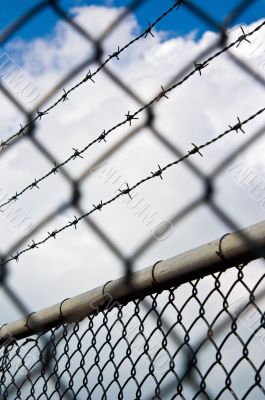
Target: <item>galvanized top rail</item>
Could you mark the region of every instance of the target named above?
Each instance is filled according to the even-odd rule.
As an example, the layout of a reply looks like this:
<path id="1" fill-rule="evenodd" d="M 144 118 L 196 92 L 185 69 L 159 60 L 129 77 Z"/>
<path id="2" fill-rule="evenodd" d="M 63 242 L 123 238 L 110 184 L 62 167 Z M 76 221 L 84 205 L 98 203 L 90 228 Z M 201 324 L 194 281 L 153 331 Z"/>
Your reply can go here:
<path id="1" fill-rule="evenodd" d="M 129 285 L 124 278 L 108 282 L 101 286 L 80 295 L 64 300 L 60 303 L 31 314 L 26 317 L 5 325 L 0 329 L 0 344 L 10 343 L 10 339 L 17 340 L 48 330 L 65 322 L 74 322 L 82 319 L 86 316 L 94 314 L 101 310 L 117 306 L 133 299 L 187 282 L 193 279 L 205 276 L 244 263 L 260 258 L 261 254 L 260 250 L 265 246 L 265 220 L 238 232 L 225 235 L 216 240 L 163 261 L 159 261 L 150 266 L 132 274 Z"/>

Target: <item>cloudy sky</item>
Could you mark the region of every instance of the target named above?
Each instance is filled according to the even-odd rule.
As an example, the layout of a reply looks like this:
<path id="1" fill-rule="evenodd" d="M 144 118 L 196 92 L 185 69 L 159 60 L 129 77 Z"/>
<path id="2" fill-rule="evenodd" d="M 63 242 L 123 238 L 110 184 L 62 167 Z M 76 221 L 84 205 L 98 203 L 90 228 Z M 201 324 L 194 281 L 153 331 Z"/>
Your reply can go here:
<path id="1" fill-rule="evenodd" d="M 23 300 L 30 310 L 38 309 L 80 293 L 123 274 L 122 262 L 117 253 L 127 257 L 134 256 L 145 241 L 152 237 L 156 225 L 171 218 L 202 195 L 203 183 L 187 165 L 182 164 L 167 170 L 162 181 L 157 178 L 140 187 L 137 192 L 140 205 L 138 209 L 121 199 L 91 217 L 92 222 L 107 236 L 117 250 L 115 254 L 85 222 L 80 223 L 77 230 L 73 228 L 64 231 L 56 240 L 52 239 L 38 249 L 24 254 L 19 261 L 10 264 L 9 284 Z M 228 55 L 222 55 L 211 63 L 200 75 L 196 74 L 154 106 L 156 130 L 183 154 L 191 149 L 191 143 L 201 144 L 226 130 L 228 126 L 237 123 L 237 116 L 243 120 L 264 106 L 264 88 L 232 62 Z M 154 35 L 140 40 L 108 65 L 109 70 L 129 87 L 143 103 L 148 102 L 188 64 L 190 71 L 200 52 L 216 41 L 218 35 L 182 9 L 172 14 L 153 30 Z M 61 161 L 73 153 L 72 147 L 80 149 L 102 132 L 121 122 L 128 111 L 135 112 L 141 104 L 123 91 L 103 70 L 95 78 L 95 83 L 87 82 L 69 96 L 69 100 L 59 105 L 36 125 L 36 136 L 40 143 L 47 148 L 56 160 Z M 76 180 L 83 174 L 81 208 L 85 211 L 90 210 L 93 206 L 114 196 L 120 183 L 128 182 L 130 186 L 156 169 L 176 159 L 176 155 L 162 144 L 150 129 L 142 129 L 116 151 L 106 158 L 104 165 L 86 175 L 87 170 L 145 120 L 147 114 L 141 113 L 138 120 L 119 128 L 109 135 L 106 143 L 102 142 L 90 148 L 82 158 L 71 162 L 64 168 Z M 92 54 L 92 47 L 67 24 L 53 17 L 47 10 L 14 36 L 3 49 L 35 83 L 39 95 L 36 102 L 49 93 L 59 80 Z M 265 141 L 261 139 L 232 162 L 216 181 L 215 201 L 241 228 L 263 220 L 265 207 L 253 190 L 253 182 L 240 183 L 237 166 L 243 175 L 249 170 L 256 183 L 265 181 L 264 154 Z M 163 240 L 155 239 L 145 252 L 140 252 L 135 261 L 135 268 L 141 268 L 211 240 L 231 230 L 214 215 L 206 205 L 201 205 L 170 230 L 170 235 Z M 52 166 L 30 141 L 23 139 L 0 157 L 1 177 L 1 195 L 11 195 L 48 171 Z M 34 229 L 43 218 L 65 203 L 71 195 L 71 187 L 61 175 L 57 173 L 42 183 L 39 190 L 30 190 L 21 197 L 15 206 L 23 209 Z M 66 5 L 76 22 L 96 38 L 120 14 L 123 2 L 108 2 L 108 8 L 102 2 L 77 2 L 69 1 Z M 150 4 L 127 17 L 103 42 L 105 57 L 124 45 L 145 29 L 147 20 L 153 21 L 172 4 L 168 1 L 155 8 Z M 192 157 L 192 163 L 205 174 L 210 174 L 221 161 L 264 126 L 264 115 L 245 126 L 246 134 L 233 133 L 203 151 L 203 159 L 198 154 Z M 18 240 L 25 238 L 19 249 L 25 248 L 32 239 L 39 240 L 77 215 L 76 210 L 68 209 L 38 231 L 31 233 L 17 228 L 6 210 L 1 216 L 0 230 L 2 239 L 0 248 L 3 253 Z M 246 61 L 261 76 L 265 76 L 265 27 L 251 38 L 251 44 L 245 42 L 232 52 Z M 0 138 L 5 139 L 17 130 L 24 118 L 2 94 Z M 247 32 L 262 22 L 265 1 L 258 1 L 256 6 L 243 14 L 230 31 L 231 40 L 241 34 L 239 23 Z M 6 307 L 1 316 L 1 324 L 20 315 L 2 291 L 1 298 Z M 1 16 L 4 26 L 23 11 L 24 3 L 18 1 L 16 11 L 8 4 Z M 227 0 L 212 8 L 212 14 L 220 19 L 229 8 Z M 63 87 L 67 90 L 86 75 L 87 67 Z M 61 88 L 46 102 L 44 109 L 63 93 Z M 147 207 L 149 216 L 145 221 L 140 212 L 143 207 Z M 19 98 L 26 108 L 32 107 L 24 97 Z M 10 84 L 8 88 L 16 96 L 20 96 Z M 98 65 L 89 65 L 92 73 Z M 150 214 L 156 215 L 150 223 Z"/>
<path id="2" fill-rule="evenodd" d="M 161 21 L 160 28 L 179 35 L 187 34 L 195 29 L 199 37 L 210 27 L 196 16 L 183 8 L 179 16 L 175 13 L 171 14 L 166 20 Z M 58 17 L 49 7 L 45 7 L 34 19 L 20 29 L 19 36 L 29 40 L 36 37 L 48 34 L 58 21 Z M 0 12 L 1 24 L 2 28 L 6 27 L 30 8 L 36 5 L 36 0 L 29 0 L 25 3 L 18 0 L 3 0 Z M 158 15 L 162 14 L 166 8 L 173 4 L 173 0 L 167 0 L 163 2 L 150 0 L 145 0 L 135 11 L 137 19 L 139 25 L 145 28 L 149 19 L 150 21 L 156 19 Z M 200 6 L 219 22 L 223 20 L 227 15 L 240 1 L 218 0 L 214 2 L 210 0 L 204 0 L 203 3 L 198 0 L 193 1 L 193 3 Z M 119 7 L 123 7 L 130 4 L 130 0 L 96 0 L 92 1 L 86 0 L 64 0 L 59 3 L 70 13 L 75 6 L 89 6 L 94 5 L 98 6 Z M 260 18 L 264 12 L 264 0 L 256 0 L 235 20 L 235 24 L 242 23 L 250 23 Z"/>

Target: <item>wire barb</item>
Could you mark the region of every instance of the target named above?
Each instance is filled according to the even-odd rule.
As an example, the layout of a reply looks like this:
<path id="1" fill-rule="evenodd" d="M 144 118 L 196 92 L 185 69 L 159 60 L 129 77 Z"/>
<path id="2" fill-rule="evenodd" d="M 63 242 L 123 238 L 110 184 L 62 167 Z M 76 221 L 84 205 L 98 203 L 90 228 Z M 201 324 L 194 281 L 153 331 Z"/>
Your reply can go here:
<path id="1" fill-rule="evenodd" d="M 239 116 L 238 118 L 237 116 L 238 122 L 237 124 L 233 126 L 229 125 L 229 127 L 231 130 L 235 130 L 238 134 L 238 131 L 241 131 L 244 135 L 245 133 L 245 132 L 242 127 L 243 123 L 242 125 L 242 121 L 241 123 Z"/>
<path id="2" fill-rule="evenodd" d="M 25 127 L 23 127 L 20 123 L 20 129 L 19 133 L 23 135 L 24 136 L 25 136 L 25 132 L 23 131 L 25 131 Z"/>
<path id="3" fill-rule="evenodd" d="M 77 149 L 73 148 L 71 149 L 74 150 L 74 154 L 72 156 L 73 160 L 74 159 L 78 157 L 83 159 L 85 157 L 81 156 L 80 152 L 81 153 L 82 152 Z"/>
<path id="4" fill-rule="evenodd" d="M 70 226 L 74 226 L 75 229 L 77 229 L 77 224 L 79 223 L 79 219 L 75 216 L 74 215 L 74 219 L 75 220 L 71 221 L 68 222 Z"/>
<path id="5" fill-rule="evenodd" d="M 151 172 L 152 176 L 155 177 L 159 177 L 162 181 L 163 179 L 162 175 L 163 171 L 160 166 L 159 164 L 158 166 L 158 170 L 154 172 Z"/>
<path id="6" fill-rule="evenodd" d="M 131 189 L 130 188 L 127 182 L 126 184 L 127 188 L 123 190 L 119 189 L 118 190 L 120 193 L 126 195 L 124 194 L 128 194 L 129 198 L 132 199 L 132 198 L 130 194 Z"/>
<path id="7" fill-rule="evenodd" d="M 99 210 L 100 212 L 103 206 L 103 201 L 101 201 L 98 205 L 94 205 L 93 203 L 94 210 Z"/>
<path id="8" fill-rule="evenodd" d="M 54 237 L 52 238 L 56 239 L 57 232 L 56 228 L 55 230 L 50 233 L 49 231 L 48 233 L 49 237 Z"/>
<path id="9" fill-rule="evenodd" d="M 135 114 L 132 114 L 132 116 L 128 110 L 128 113 L 126 114 L 125 115 L 127 119 L 127 122 L 128 120 L 130 127 L 131 125 L 132 120 L 137 120 L 140 118 L 135 117 Z"/>
<path id="10" fill-rule="evenodd" d="M 64 103 L 67 99 L 69 102 L 68 96 L 67 98 L 68 94 L 65 90 L 66 89 L 63 89 L 64 95 L 63 93 L 62 100 Z"/>
<path id="11" fill-rule="evenodd" d="M 107 137 L 105 129 L 100 136 L 98 138 L 98 142 L 104 141 L 105 143 L 106 141 L 106 135 Z"/>
<path id="12" fill-rule="evenodd" d="M 248 36 L 247 32 L 246 34 L 242 26 L 240 26 L 241 32 L 242 30 L 242 34 L 243 35 L 239 36 L 238 41 L 238 43 L 236 47 L 239 47 L 243 41 L 245 41 L 249 43 L 250 45 L 251 43 L 251 41 L 247 38 Z"/>
<path id="13" fill-rule="evenodd" d="M 38 182 L 39 184 L 39 180 L 36 180 L 35 178 L 34 182 L 30 185 L 30 190 L 31 190 L 36 187 L 38 189 L 39 189 Z M 18 197 L 18 193 L 16 196 Z"/>
<path id="14" fill-rule="evenodd" d="M 95 82 L 93 79 L 94 74 L 92 74 L 90 70 L 89 70 L 87 74 L 86 75 L 85 81 L 86 80 L 91 80 L 94 84 Z"/>
<path id="15" fill-rule="evenodd" d="M 42 117 L 48 114 L 48 113 L 47 109 L 46 111 L 41 111 L 37 110 L 37 119 L 38 117 L 40 121 Z"/>
<path id="16" fill-rule="evenodd" d="M 58 167 L 56 163 L 54 161 L 54 168 L 51 169 L 51 173 L 55 174 L 58 173 Z"/>
<path id="17" fill-rule="evenodd" d="M 198 64 L 195 60 L 194 63 L 195 71 L 198 71 L 201 77 L 202 73 L 201 74 L 202 69 L 203 69 L 209 65 L 209 63 L 204 61 L 205 62 L 199 63 Z"/>
<path id="18" fill-rule="evenodd" d="M 158 97 L 156 101 L 158 102 L 159 101 L 164 97 L 167 99 L 169 99 L 168 95 L 167 97 L 167 92 L 161 84 L 161 86 L 162 91 L 158 96 Z"/>
<path id="19" fill-rule="evenodd" d="M 0 145 L 2 149 L 9 144 L 5 141 L 3 140 L 2 140 Z"/>
<path id="20" fill-rule="evenodd" d="M 32 244 L 28 245 L 29 250 L 30 249 L 39 248 L 37 242 L 36 244 L 34 240 L 32 240 Z M 19 256 L 19 253 L 18 254 Z"/>
<path id="21" fill-rule="evenodd" d="M 10 202 L 13 201 L 17 201 L 18 199 L 18 194 L 16 191 L 15 195 L 14 195 L 10 198 Z"/>
<path id="22" fill-rule="evenodd" d="M 13 259 L 18 263 L 19 259 L 19 254 L 18 251 L 14 257 L 13 255 Z"/>
<path id="23" fill-rule="evenodd" d="M 188 152 L 190 155 L 198 153 L 202 158 L 203 156 L 203 155 L 200 151 L 200 146 L 199 148 L 196 144 L 192 143 L 191 144 L 193 145 L 193 149 Z"/>
<path id="24" fill-rule="evenodd" d="M 118 50 L 111 55 L 109 55 L 109 58 L 117 58 L 117 60 L 119 60 L 120 48 L 119 46 L 118 49 Z"/>
<path id="25" fill-rule="evenodd" d="M 148 27 L 145 32 L 144 38 L 145 38 L 149 35 L 152 35 L 150 36 L 154 37 L 154 34 L 152 32 L 152 24 L 151 26 L 149 19 L 148 21 Z"/>

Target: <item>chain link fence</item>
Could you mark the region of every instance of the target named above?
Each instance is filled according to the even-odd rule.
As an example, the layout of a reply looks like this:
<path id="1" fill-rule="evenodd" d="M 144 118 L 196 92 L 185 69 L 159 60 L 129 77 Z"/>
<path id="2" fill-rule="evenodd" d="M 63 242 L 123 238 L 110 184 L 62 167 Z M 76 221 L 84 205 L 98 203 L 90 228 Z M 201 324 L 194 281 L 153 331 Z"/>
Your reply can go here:
<path id="1" fill-rule="evenodd" d="M 45 10 L 51 10 L 88 43 L 92 50 L 89 58 L 79 63 L 69 72 L 42 98 L 38 98 L 34 108 L 30 112 L 4 81 L 0 83 L 1 92 L 26 120 L 18 129 L 2 138 L 0 158 L 8 157 L 10 151 L 28 140 L 39 156 L 47 161 L 49 168 L 30 183 L 0 198 L 0 210 L 5 211 L 19 200 L 39 190 L 45 190 L 45 182 L 56 175 L 71 187 L 69 198 L 42 217 L 35 226 L 1 253 L 1 286 L 8 298 L 23 315 L 30 315 L 31 311 L 9 284 L 9 270 L 13 264 L 37 251 L 70 229 L 77 228 L 81 221 L 122 264 L 128 286 L 139 257 L 144 254 L 173 228 L 203 205 L 230 230 L 236 230 L 240 227 L 231 217 L 227 205 L 218 203 L 215 196 L 217 180 L 235 159 L 260 140 L 265 130 L 263 125 L 220 162 L 208 175 L 193 161 L 194 157 L 207 157 L 206 150 L 229 135 L 244 135 L 252 121 L 264 119 L 265 104 L 243 116 L 227 122 L 227 129 L 216 134 L 209 140 L 201 141 L 197 137 L 186 152 L 160 132 L 155 122 L 159 119 L 156 107 L 162 102 L 170 101 L 170 95 L 194 80 L 205 76 L 212 63 L 227 55 L 240 74 L 246 74 L 263 89 L 265 83 L 264 75 L 236 53 L 236 49 L 253 41 L 265 28 L 265 22 L 261 19 L 252 30 L 239 29 L 236 36 L 230 37 L 230 29 L 236 19 L 256 2 L 248 0 L 238 2 L 221 23 L 217 21 L 197 3 L 188 1 L 165 2 L 164 12 L 153 21 L 147 21 L 146 29 L 127 43 L 113 52 L 105 48 L 105 42 L 122 24 L 131 13 L 136 11 L 144 4 L 144 0 L 133 1 L 108 25 L 104 26 L 100 37 L 94 37 L 63 8 L 59 1 L 49 0 L 38 3 L 0 34 L 0 42 L 3 46 L 20 29 Z M 178 287 L 102 310 L 75 323 L 62 323 L 48 331 L 21 341 L 11 339 L 1 347 L 1 398 L 91 399 L 124 398 L 128 399 L 219 398 L 262 398 L 264 394 L 263 361 L 259 350 L 263 343 L 264 316 L 262 291 L 255 293 L 263 280 L 262 269 L 255 268 L 255 281 L 251 276 L 251 269 L 254 264 L 239 265 L 229 270 L 186 283 Z M 214 41 L 165 82 L 162 75 L 155 94 L 147 101 L 140 96 L 136 85 L 130 85 L 110 66 L 113 61 L 120 62 L 127 50 L 156 35 L 155 28 L 170 15 L 182 10 L 192 14 L 218 34 Z M 128 256 L 94 217 L 120 198 L 134 200 L 135 190 L 151 181 L 154 186 L 166 176 L 168 170 L 179 164 L 184 166 L 203 186 L 202 194 L 188 202 L 168 219 L 154 228 L 152 234 Z M 55 156 L 52 146 L 46 146 L 37 133 L 44 120 L 53 116 L 59 108 L 71 104 L 72 98 L 85 85 L 97 85 L 97 78 L 103 73 L 135 105 L 135 111 L 129 110 L 119 122 L 105 129 L 78 147 L 73 148 L 71 155 L 62 159 Z M 102 199 L 89 207 L 84 207 L 82 189 L 98 166 L 130 145 L 131 140 L 146 129 L 152 138 L 173 157 L 173 161 L 158 165 L 149 175 L 141 175 L 134 183 L 123 180 L 114 196 Z M 100 146 L 105 146 L 100 154 L 77 176 L 71 173 L 74 164 L 96 150 Z M 43 230 L 67 209 L 76 215 L 66 223 L 43 234 Z M 256 258 L 263 258 L 263 251 L 243 234 L 246 245 L 251 246 Z M 122 137 L 117 139 L 113 147 L 108 147 L 114 133 L 124 127 L 131 129 Z M 238 305 L 238 293 L 242 293 L 243 298 Z M 33 94 L 32 87 L 28 86 L 28 93 Z M 74 81 L 82 73 L 82 80 Z"/>
<path id="2" fill-rule="evenodd" d="M 175 398 L 194 399 L 232 398 L 241 399 L 249 398 L 262 399 L 264 395 L 264 364 L 263 349 L 265 345 L 264 316 L 264 291 L 261 287 L 265 277 L 261 270 L 255 277 L 260 282 L 257 289 L 256 281 L 251 287 L 248 278 L 252 276 L 253 264 L 241 265 L 224 272 L 217 273 L 146 297 L 123 304 L 109 298 L 107 308 L 99 309 L 93 314 L 76 323 L 62 323 L 44 334 L 34 335 L 27 339 L 8 343 L 1 358 L 1 399 L 15 398 L 32 399 L 38 398 L 59 399 L 69 398 L 82 399 L 171 399 Z"/>

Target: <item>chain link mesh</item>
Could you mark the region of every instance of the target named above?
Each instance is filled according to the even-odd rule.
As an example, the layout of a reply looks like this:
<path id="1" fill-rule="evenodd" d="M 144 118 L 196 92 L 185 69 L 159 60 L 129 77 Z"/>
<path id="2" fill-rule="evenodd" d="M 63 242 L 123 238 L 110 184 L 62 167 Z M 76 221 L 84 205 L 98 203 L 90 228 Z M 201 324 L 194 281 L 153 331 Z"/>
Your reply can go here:
<path id="1" fill-rule="evenodd" d="M 157 242 L 151 235 L 128 257 L 90 214 L 98 211 L 121 196 L 131 196 L 131 191 L 149 179 L 162 179 L 166 169 L 181 162 L 204 186 L 203 194 L 187 203 L 171 217 L 170 223 L 175 226 L 203 204 L 232 231 L 238 229 L 237 223 L 231 218 L 226 205 L 220 206 L 215 199 L 215 183 L 230 163 L 263 136 L 264 126 L 260 129 L 216 166 L 215 170 L 208 176 L 190 158 L 194 155 L 203 155 L 203 149 L 229 133 L 243 134 L 249 122 L 256 118 L 264 119 L 264 103 L 258 110 L 234 121 L 226 121 L 230 128 L 206 143 L 196 143 L 185 153 L 158 130 L 154 122 L 157 118 L 156 102 L 170 101 L 169 94 L 189 80 L 207 73 L 208 64 L 227 52 L 237 71 L 246 73 L 264 89 L 265 78 L 231 50 L 250 40 L 264 28 L 264 20 L 253 31 L 245 32 L 243 28 L 233 43 L 229 37 L 229 30 L 235 20 L 255 2 L 250 0 L 240 1 L 220 24 L 199 5 L 190 1 L 165 2 L 165 10 L 156 20 L 147 22 L 147 28 L 128 43 L 106 56 L 103 50 L 104 42 L 121 24 L 130 12 L 137 10 L 146 1 L 142 0 L 132 1 L 109 26 L 105 26 L 98 38 L 93 37 L 67 13 L 58 0 L 46 0 L 37 4 L 0 34 L 0 44 L 4 45 L 18 31 L 44 10 L 52 10 L 93 48 L 93 55 L 68 72 L 32 110 L 28 111 L 1 80 L 0 87 L 2 93 L 16 108 L 19 114 L 24 116 L 26 123 L 10 135 L 2 138 L 0 157 L 4 157 L 11 149 L 27 139 L 40 156 L 46 159 L 50 167 L 43 176 L 37 176 L 33 182 L 0 201 L 2 210 L 27 192 L 40 188 L 42 183 L 56 172 L 71 188 L 70 195 L 63 204 L 46 214 L 28 234 L 18 239 L 1 254 L 0 283 L 9 299 L 23 315 L 31 314 L 22 299 L 7 284 L 10 265 L 31 250 L 37 251 L 48 240 L 57 238 L 57 234 L 69 228 L 76 228 L 81 218 L 96 236 L 122 263 L 129 284 L 131 274 L 139 257 Z M 1 347 L 0 366 L 0 394 L 3 399 L 136 399 L 258 399 L 264 398 L 264 381 L 262 351 L 264 344 L 264 314 L 262 286 L 264 276 L 261 269 L 255 268 L 254 280 L 251 276 L 255 262 L 245 266 L 237 266 L 229 270 L 124 304 L 106 309 L 73 324 L 62 323 L 56 328 L 21 341 L 10 340 Z M 148 102 L 140 97 L 136 86 L 129 85 L 109 66 L 113 60 L 118 61 L 128 48 L 153 35 L 155 27 L 171 13 L 179 12 L 182 7 L 220 34 L 217 40 L 166 82 L 158 82 L 157 94 Z M 42 121 L 71 99 L 72 94 L 83 85 L 96 84 L 97 75 L 102 73 L 110 78 L 113 83 L 137 105 L 137 111 L 129 111 L 118 124 L 98 134 L 81 149 L 74 148 L 70 158 L 59 161 L 53 152 L 53 148 L 45 146 L 36 133 Z M 82 206 L 82 187 L 90 178 L 91 169 L 129 145 L 131 139 L 144 129 L 174 156 L 174 162 L 161 165 L 148 176 L 122 186 L 118 195 L 110 199 L 103 199 L 89 210 Z M 130 133 L 124 138 L 118 140 L 112 148 L 107 148 L 79 177 L 74 177 L 65 165 L 83 157 L 89 147 L 103 146 L 113 132 L 124 125 L 131 127 Z M 64 211 L 72 209 L 76 211 L 76 217 L 60 228 L 56 228 L 37 240 L 33 237 Z M 75 77 L 85 70 L 83 78 L 66 90 Z M 58 96 L 54 103 L 47 105 L 50 97 Z M 98 64 L 95 70 L 89 70 L 94 64 Z"/>
<path id="2" fill-rule="evenodd" d="M 255 272 L 255 280 L 253 283 L 253 271 L 255 266 L 255 262 L 246 265 L 242 265 L 152 295 L 123 304 L 109 300 L 107 309 L 97 310 L 95 314 L 75 323 L 64 323 L 44 334 L 36 335 L 27 339 L 8 344 L 1 351 L 1 398 L 45 399 L 62 399 L 66 398 L 85 399 L 205 399 L 242 399 L 249 398 L 262 399 L 264 395 L 264 350 L 265 342 L 263 273 L 262 268 Z"/>

